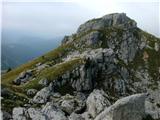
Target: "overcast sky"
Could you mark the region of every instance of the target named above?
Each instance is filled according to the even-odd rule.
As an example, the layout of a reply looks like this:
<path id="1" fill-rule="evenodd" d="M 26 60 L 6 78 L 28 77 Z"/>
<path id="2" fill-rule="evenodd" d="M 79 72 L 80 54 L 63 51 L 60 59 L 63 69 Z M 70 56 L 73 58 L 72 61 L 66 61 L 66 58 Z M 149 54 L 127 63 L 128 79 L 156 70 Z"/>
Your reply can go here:
<path id="1" fill-rule="evenodd" d="M 157 36 L 160 36 L 160 11 L 160 7 L 159 9 L 160 3 L 156 0 L 122 0 L 119 3 L 118 0 L 78 0 L 50 0 L 5 0 L 2 5 L 2 31 L 5 30 L 21 31 L 27 34 L 31 34 L 37 36 L 47 38 L 52 38 L 60 36 L 68 35 L 76 32 L 79 25 L 90 19 L 100 17 L 107 14 L 111 13 L 120 12 L 124 12 L 130 17 L 136 20 L 138 24 L 138 26 L 144 30 L 149 32 Z"/>

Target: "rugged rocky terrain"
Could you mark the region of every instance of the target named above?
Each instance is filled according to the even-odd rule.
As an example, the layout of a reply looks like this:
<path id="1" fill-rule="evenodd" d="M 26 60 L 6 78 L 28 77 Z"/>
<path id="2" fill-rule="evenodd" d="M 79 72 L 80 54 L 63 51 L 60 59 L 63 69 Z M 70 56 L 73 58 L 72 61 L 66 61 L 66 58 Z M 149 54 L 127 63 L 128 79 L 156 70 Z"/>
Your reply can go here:
<path id="1" fill-rule="evenodd" d="M 56 49 L 9 72 L 2 76 L 2 107 L 3 117 L 5 120 L 9 119 L 18 120 L 160 120 L 160 39 L 144 31 L 137 27 L 137 23 L 126 15 L 125 13 L 114 13 L 98 18 L 90 20 L 80 26 L 75 34 L 69 36 L 65 36 L 60 46 Z"/>

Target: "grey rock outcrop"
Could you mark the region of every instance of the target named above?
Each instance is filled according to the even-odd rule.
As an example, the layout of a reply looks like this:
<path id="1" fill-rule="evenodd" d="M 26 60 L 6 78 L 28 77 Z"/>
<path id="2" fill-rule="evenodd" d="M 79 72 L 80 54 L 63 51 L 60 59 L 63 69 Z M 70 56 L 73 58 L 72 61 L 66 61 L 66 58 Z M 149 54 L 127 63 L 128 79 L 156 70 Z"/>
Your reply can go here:
<path id="1" fill-rule="evenodd" d="M 74 39 L 73 40 L 73 35 L 71 36 L 64 36 L 64 37 L 61 43 L 62 45 L 67 44 L 73 41 Z"/>
<path id="2" fill-rule="evenodd" d="M 62 45 L 67 44 L 73 42 L 73 41 L 76 37 L 77 39 L 81 38 L 81 42 L 80 42 L 77 44 L 74 45 L 77 47 L 81 47 L 89 45 L 101 44 L 103 42 L 100 40 L 104 39 L 104 36 L 101 31 L 103 31 L 107 29 L 112 27 L 113 28 L 115 27 L 120 28 L 125 30 L 129 29 L 133 29 L 137 27 L 137 23 L 133 20 L 128 17 L 127 17 L 125 13 L 113 13 L 115 14 L 110 14 L 102 17 L 102 18 L 93 19 L 88 21 L 80 26 L 78 29 L 76 34 L 69 36 L 65 36 L 63 40 L 62 41 Z"/>
<path id="3" fill-rule="evenodd" d="M 31 89 L 27 90 L 27 95 L 30 96 L 34 96 L 37 92 L 37 90 L 35 89 Z"/>
<path id="4" fill-rule="evenodd" d="M 51 103 L 47 103 L 42 110 L 42 111 L 46 116 L 47 114 L 48 120 L 67 120 L 67 117 L 66 117 L 64 112 L 60 109 Z"/>
<path id="5" fill-rule="evenodd" d="M 91 20 L 93 21 L 88 21 L 85 23 L 81 25 L 80 26 L 77 31 L 77 33 L 83 32 L 86 31 L 99 29 L 103 29 L 107 27 L 111 27 L 112 25 L 112 27 L 116 26 L 129 28 L 136 27 L 137 24 L 136 23 L 134 20 L 132 20 L 125 15 L 127 14 L 123 13 L 119 14 L 120 13 L 113 13 L 115 14 L 111 14 L 101 17 L 103 18 L 95 19 Z"/>
<path id="6" fill-rule="evenodd" d="M 91 66 L 88 66 L 82 65 L 79 70 L 80 77 L 79 78 L 77 81 L 75 79 L 72 83 L 72 87 L 76 89 L 78 91 L 83 91 L 92 90 L 94 85 L 94 80 L 93 76 L 95 72 L 95 69 L 91 69 L 93 68 L 92 64 Z M 74 72 L 76 72 L 75 70 Z"/>
<path id="7" fill-rule="evenodd" d="M 156 91 L 151 91 L 150 94 L 147 99 L 145 103 L 145 110 L 146 114 L 151 116 L 152 118 L 156 120 L 160 119 L 160 90 L 154 90 Z"/>
<path id="8" fill-rule="evenodd" d="M 94 90 L 88 97 L 86 102 L 87 106 L 88 113 L 94 118 L 95 117 L 102 111 L 103 111 L 104 108 L 110 106 L 111 104 L 108 99 L 108 97 L 106 93 L 102 90 Z"/>
<path id="9" fill-rule="evenodd" d="M 121 59 L 126 63 L 133 61 L 134 58 L 138 49 L 138 43 L 139 45 L 138 41 L 140 41 L 134 36 L 132 35 L 134 34 L 128 31 L 127 31 L 125 32 L 124 32 L 122 36 L 123 36 L 122 41 L 120 45 L 120 48 L 118 54 L 120 59 Z"/>
<path id="10" fill-rule="evenodd" d="M 29 119 L 34 120 L 67 120 L 67 117 L 66 117 L 64 112 L 59 109 L 59 108 L 55 106 L 51 103 L 47 103 L 43 108 L 44 109 L 32 108 L 28 108 L 28 109 L 20 107 L 16 108 L 13 109 L 13 120 L 31 120 Z"/>
<path id="11" fill-rule="evenodd" d="M 67 94 L 64 96 L 63 95 L 59 101 L 60 108 L 66 113 L 70 115 L 71 113 L 75 112 L 76 113 L 80 113 L 85 107 L 85 100 L 81 99 L 82 98 L 78 99 L 77 96 L 74 96 Z"/>
<path id="12" fill-rule="evenodd" d="M 76 104 L 77 104 L 75 100 L 71 99 L 73 100 L 66 100 L 62 101 L 61 106 L 62 110 L 69 114 L 70 114 L 75 110 Z"/>
<path id="13" fill-rule="evenodd" d="M 13 120 L 27 120 L 27 116 L 26 118 L 25 113 L 26 109 L 21 107 L 17 107 L 19 108 L 14 108 L 12 114 Z"/>
<path id="14" fill-rule="evenodd" d="M 98 44 L 100 36 L 101 38 L 102 36 L 102 34 L 98 31 L 94 31 L 94 30 L 89 33 L 83 36 L 83 34 L 81 38 L 82 43 L 85 43 L 85 46 L 93 45 Z M 81 45 L 83 46 L 83 44 L 79 44 L 75 45 L 77 44 L 74 45 L 78 47 Z M 78 37 L 80 36 L 82 35 L 78 35 Z M 76 45 L 80 45 L 78 46 Z"/>
<path id="15" fill-rule="evenodd" d="M 86 63 L 83 65 L 77 67 L 71 71 L 67 71 L 65 74 L 64 73 L 60 79 L 55 80 L 53 84 L 58 87 L 63 86 L 67 83 L 67 84 L 69 83 L 72 88 L 78 91 L 89 91 L 94 89 L 96 82 L 97 74 L 99 70 L 105 69 L 105 67 L 103 67 L 108 65 L 106 64 L 110 64 L 113 63 L 113 66 L 108 66 L 106 72 L 111 73 L 113 72 L 115 68 L 114 63 L 114 53 L 112 49 L 105 49 L 99 48 L 101 49 L 97 49 L 86 51 L 84 53 L 74 56 L 75 55 L 71 56 L 70 55 L 70 59 L 74 59 L 74 57 L 80 57 L 84 59 Z"/>
<path id="16" fill-rule="evenodd" d="M 68 71 L 62 75 L 59 79 L 54 80 L 53 84 L 54 88 L 61 88 L 62 86 L 69 85 L 69 86 L 77 91 L 89 91 L 93 90 L 96 85 L 100 85 L 105 91 L 111 91 L 119 95 L 126 95 L 127 93 L 127 89 L 131 89 L 131 86 L 129 86 L 130 79 L 129 76 L 130 71 L 124 67 L 120 67 L 120 66 L 116 64 L 120 61 L 116 58 L 116 54 L 113 49 L 109 48 L 110 49 L 104 49 L 100 48 L 98 49 L 90 50 L 86 51 L 81 54 L 74 55 L 69 57 L 70 59 L 74 59 L 74 57 L 79 57 L 84 59 L 86 63 L 77 67 L 71 71 Z M 99 79 L 100 79 L 101 83 L 99 83 Z M 117 77 L 115 77 L 111 76 L 113 75 Z"/>
<path id="17" fill-rule="evenodd" d="M 19 85 L 25 83 L 29 80 L 32 75 L 32 70 L 27 70 L 27 71 L 20 73 L 20 75 L 14 80 L 13 81 L 14 84 Z"/>
<path id="18" fill-rule="evenodd" d="M 49 85 L 49 81 L 45 78 L 43 80 L 42 78 L 39 82 L 40 85 L 45 86 Z"/>
<path id="19" fill-rule="evenodd" d="M 73 113 L 69 116 L 69 120 L 85 120 L 85 118 L 84 118 L 79 114 Z"/>
<path id="20" fill-rule="evenodd" d="M 46 87 L 42 89 L 38 92 L 37 93 L 33 98 L 33 102 L 36 103 L 46 103 L 48 100 L 50 96 L 52 91 L 49 87 Z"/>
<path id="21" fill-rule="evenodd" d="M 26 112 L 26 114 L 27 120 L 29 119 L 36 120 L 48 120 L 46 115 L 39 110 L 34 108 L 29 108 Z"/>
<path id="22" fill-rule="evenodd" d="M 109 107 L 105 108 L 105 110 L 98 115 L 95 119 L 96 120 L 142 120 L 145 116 L 145 100 L 147 96 L 145 95 L 147 94 L 134 94 L 136 95 L 132 95 L 128 97 L 123 98 L 117 101 L 116 103 Z"/>

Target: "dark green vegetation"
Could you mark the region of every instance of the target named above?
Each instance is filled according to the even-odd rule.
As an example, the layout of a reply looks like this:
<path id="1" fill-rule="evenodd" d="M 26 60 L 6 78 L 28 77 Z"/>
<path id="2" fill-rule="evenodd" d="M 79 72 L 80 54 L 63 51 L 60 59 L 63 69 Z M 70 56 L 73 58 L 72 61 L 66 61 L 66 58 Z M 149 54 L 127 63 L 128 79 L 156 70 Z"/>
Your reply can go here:
<path id="1" fill-rule="evenodd" d="M 12 109 L 16 106 L 22 106 L 29 101 L 28 100 L 28 99 L 26 95 L 19 93 L 17 93 L 7 89 L 5 93 L 6 94 L 2 94 L 3 98 L 1 101 L 2 103 L 1 102 L 2 108 L 2 110 L 9 111 L 7 112 L 12 113 Z M 3 90 L 3 85 L 2 88 Z"/>

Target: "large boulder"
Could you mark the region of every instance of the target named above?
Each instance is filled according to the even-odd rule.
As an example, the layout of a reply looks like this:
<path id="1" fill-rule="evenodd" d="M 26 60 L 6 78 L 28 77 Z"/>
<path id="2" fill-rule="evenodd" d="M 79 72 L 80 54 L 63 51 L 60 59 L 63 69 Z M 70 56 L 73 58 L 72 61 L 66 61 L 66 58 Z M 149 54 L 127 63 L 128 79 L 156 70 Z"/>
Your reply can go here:
<path id="1" fill-rule="evenodd" d="M 21 107 L 17 107 L 13 109 L 13 120 L 31 120 L 29 119 L 34 120 L 48 120 L 46 115 L 39 110 L 41 109 L 32 108 L 28 108 L 28 109 Z"/>
<path id="2" fill-rule="evenodd" d="M 142 120 L 145 116 L 145 100 L 147 96 L 145 95 L 147 94 L 137 94 L 133 95 L 120 99 L 111 106 L 110 107 L 106 107 L 104 111 L 99 114 L 95 119 L 96 120 Z"/>
<path id="3" fill-rule="evenodd" d="M 44 107 L 42 110 L 42 111 L 46 116 L 47 114 L 48 120 L 67 120 L 67 117 L 66 117 L 64 112 L 60 109 L 51 103 L 49 101 Z"/>
<path id="4" fill-rule="evenodd" d="M 85 118 L 84 118 L 79 114 L 73 113 L 67 118 L 70 120 L 85 120 Z"/>
<path id="5" fill-rule="evenodd" d="M 79 100 L 77 96 L 72 96 L 68 94 L 66 94 L 66 95 L 61 97 L 61 100 L 59 100 L 60 106 L 61 109 L 68 114 L 71 114 L 73 112 L 79 113 L 85 108 L 85 104 L 84 100 L 80 99 L 79 97 Z"/>
<path id="6" fill-rule="evenodd" d="M 32 75 L 32 70 L 29 70 L 25 71 L 19 74 L 19 76 L 15 79 L 13 81 L 14 84 L 19 85 L 25 83 L 29 80 Z"/>
<path id="7" fill-rule="evenodd" d="M 76 106 L 77 108 L 76 104 L 77 104 L 75 100 L 73 99 L 69 100 L 66 100 L 62 101 L 61 105 L 62 111 L 63 109 L 66 113 L 71 114 L 75 109 Z"/>
<path id="8" fill-rule="evenodd" d="M 40 108 L 33 108 L 31 107 L 27 109 L 28 108 L 18 107 L 14 108 L 13 111 L 13 120 L 67 120 L 67 117 L 66 117 L 64 112 L 58 107 L 53 104 L 54 103 L 48 102 L 42 109 Z"/>
<path id="9" fill-rule="evenodd" d="M 27 120 L 27 116 L 26 118 L 25 113 L 26 109 L 21 107 L 16 107 L 18 108 L 14 108 L 12 114 L 13 120 Z"/>
<path id="10" fill-rule="evenodd" d="M 48 100 L 51 94 L 52 90 L 51 91 L 50 87 L 46 87 L 42 89 L 38 92 L 37 93 L 34 97 L 33 100 L 34 103 L 42 103 L 40 104 L 45 103 L 48 101 Z"/>
<path id="11" fill-rule="evenodd" d="M 48 120 L 46 115 L 39 110 L 35 108 L 29 108 L 27 111 L 26 115 L 28 119 L 37 120 Z"/>
<path id="12" fill-rule="evenodd" d="M 145 110 L 147 115 L 151 115 L 149 116 L 156 120 L 159 120 L 160 118 L 160 90 L 154 90 L 156 91 L 151 91 L 150 94 L 147 99 L 145 103 Z"/>
<path id="13" fill-rule="evenodd" d="M 146 114 L 146 119 L 149 115 L 149 117 L 155 120 L 159 120 L 160 118 L 160 110 L 159 106 L 156 105 L 156 104 L 149 101 L 147 101 L 145 102 Z"/>
<path id="14" fill-rule="evenodd" d="M 102 111 L 103 111 L 104 108 L 110 106 L 108 105 L 112 105 L 111 104 L 107 98 L 108 98 L 107 94 L 102 90 L 97 90 L 95 89 L 88 97 L 86 102 L 89 115 L 90 113 L 93 118 L 97 116 L 96 115 L 100 113 Z"/>

